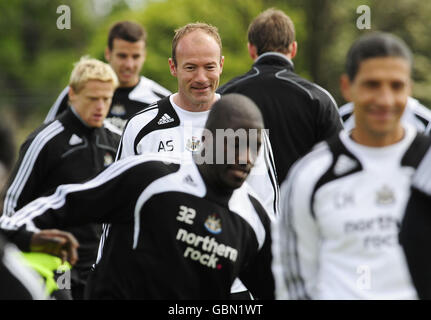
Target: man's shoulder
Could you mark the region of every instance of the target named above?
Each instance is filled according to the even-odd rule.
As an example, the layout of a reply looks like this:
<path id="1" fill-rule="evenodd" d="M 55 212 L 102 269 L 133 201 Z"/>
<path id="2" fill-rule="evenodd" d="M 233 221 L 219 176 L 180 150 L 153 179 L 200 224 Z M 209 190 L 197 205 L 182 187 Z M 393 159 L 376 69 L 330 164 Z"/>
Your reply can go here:
<path id="1" fill-rule="evenodd" d="M 247 84 L 247 80 L 254 78 L 260 74 L 260 72 L 258 68 L 254 67 L 246 73 L 239 76 L 235 77 L 220 87 L 217 91 L 218 93 L 222 94 L 226 94 L 235 91 L 235 87 L 239 85 L 245 85 Z"/>
<path id="2" fill-rule="evenodd" d="M 30 143 L 36 140 L 40 143 L 43 141 L 44 143 L 52 141 L 54 141 L 56 137 L 58 138 L 61 133 L 64 133 L 65 129 L 65 127 L 63 123 L 62 123 L 60 119 L 57 119 L 50 122 L 41 125 L 31 133 L 30 133 L 28 137 L 26 138 L 25 143 Z"/>
<path id="3" fill-rule="evenodd" d="M 324 141 L 315 145 L 312 150 L 302 157 L 295 162 L 292 166 L 285 180 L 282 185 L 286 184 L 286 180 L 295 180 L 305 182 L 310 181 L 307 179 L 307 175 L 311 176 L 313 175 L 317 177 L 322 176 L 332 163 L 334 158 L 334 153 L 330 146 L 330 141 Z"/>
<path id="4" fill-rule="evenodd" d="M 129 99 L 146 103 L 150 104 L 170 95 L 171 93 L 170 91 L 154 81 L 148 78 L 141 76 L 139 83 L 136 86 L 129 94 Z"/>
<path id="5" fill-rule="evenodd" d="M 137 113 L 129 119 L 125 127 L 125 131 L 131 132 L 132 131 L 137 134 L 143 130 L 149 132 L 162 129 L 169 128 L 174 126 L 178 126 L 180 121 L 178 116 L 170 102 L 169 97 L 165 97 L 157 102 L 150 105 L 141 111 Z"/>
<path id="6" fill-rule="evenodd" d="M 286 70 L 277 73 L 276 76 L 278 78 L 289 82 L 300 91 L 307 95 L 311 100 L 317 100 L 331 103 L 337 107 L 335 100 L 332 96 L 327 90 L 315 83 L 306 79 L 295 73 L 291 71 Z"/>

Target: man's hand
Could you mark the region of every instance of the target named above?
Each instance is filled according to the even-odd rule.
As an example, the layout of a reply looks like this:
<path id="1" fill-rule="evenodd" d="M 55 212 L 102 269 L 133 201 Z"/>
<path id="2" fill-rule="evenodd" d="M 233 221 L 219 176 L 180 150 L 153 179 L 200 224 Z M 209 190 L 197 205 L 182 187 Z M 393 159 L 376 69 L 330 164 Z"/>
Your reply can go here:
<path id="1" fill-rule="evenodd" d="M 72 266 L 76 263 L 78 259 L 77 249 L 79 246 L 79 244 L 75 237 L 70 233 L 54 229 L 48 230 L 42 230 L 38 233 L 34 233 L 31 239 L 30 250 L 36 252 L 41 252 L 53 255 L 60 257 L 64 261 L 68 261 Z"/>

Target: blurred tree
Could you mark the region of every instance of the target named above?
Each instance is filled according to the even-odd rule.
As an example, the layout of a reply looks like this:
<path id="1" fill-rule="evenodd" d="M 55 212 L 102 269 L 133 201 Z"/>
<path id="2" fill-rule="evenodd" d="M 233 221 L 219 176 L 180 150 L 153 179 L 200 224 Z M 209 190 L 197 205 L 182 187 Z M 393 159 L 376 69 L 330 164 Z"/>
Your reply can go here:
<path id="1" fill-rule="evenodd" d="M 344 70 L 345 55 L 350 45 L 358 36 L 367 32 L 379 30 L 391 32 L 403 38 L 413 50 L 415 60 L 413 77 L 415 82 L 413 95 L 431 107 L 431 93 L 428 89 L 431 84 L 430 66 L 431 39 L 428 35 L 428 21 L 431 14 L 431 2 L 419 0 L 288 0 L 202 0 L 198 2 L 194 0 L 42 0 L 35 1 L 22 0 L 7 1 L 0 0 L 0 71 L 0 109 L 6 113 L 10 110 L 20 122 L 20 126 L 26 126 L 26 133 L 39 125 L 55 98 L 67 83 L 74 62 L 86 53 L 103 60 L 108 30 L 113 23 L 120 20 L 133 20 L 142 24 L 148 31 L 148 55 L 142 73 L 172 90 L 176 91 L 176 79 L 170 75 L 167 61 L 171 54 L 171 42 L 175 29 L 189 22 L 202 21 L 218 26 L 223 42 L 223 53 L 226 58 L 221 84 L 249 69 L 252 62 L 247 53 L 247 29 L 250 22 L 258 13 L 267 8 L 274 7 L 284 10 L 295 23 L 298 45 L 298 55 L 294 60 L 296 72 L 306 78 L 319 84 L 333 94 L 339 104 L 344 102 L 339 91 L 339 76 Z M 58 30 L 56 24 L 59 15 L 56 11 L 58 5 L 68 5 L 71 9 L 71 30 Z M 371 30 L 359 30 L 356 23 L 360 15 L 355 10 L 361 5 L 368 5 L 371 10 Z"/>
<path id="2" fill-rule="evenodd" d="M 53 102 L 53 98 L 61 89 L 66 82 L 73 63 L 84 53 L 95 27 L 86 2 L 82 0 L 69 1 L 65 0 L 48 0 L 28 1 L 18 0 L 13 2 L 7 1 L 0 1 L 0 10 L 2 17 L 0 24 L 0 38 L 2 42 L 0 53 L 0 67 L 2 71 L 0 75 L 0 107 L 10 106 L 18 120 L 23 121 L 37 109 L 47 110 Z M 71 9 L 71 30 L 65 29 L 61 30 L 57 28 L 57 19 L 61 15 L 57 13 L 57 7 L 63 4 L 68 5 Z"/>

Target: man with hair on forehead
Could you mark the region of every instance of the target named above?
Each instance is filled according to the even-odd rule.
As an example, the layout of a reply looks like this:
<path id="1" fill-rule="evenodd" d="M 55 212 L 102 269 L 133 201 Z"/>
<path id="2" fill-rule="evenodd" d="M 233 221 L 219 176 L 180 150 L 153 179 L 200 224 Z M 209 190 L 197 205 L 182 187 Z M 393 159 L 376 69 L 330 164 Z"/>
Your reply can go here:
<path id="1" fill-rule="evenodd" d="M 21 146 L 18 160 L 7 185 L 3 208 L 3 215 L 12 216 L 18 210 L 31 201 L 53 190 L 58 186 L 62 184 L 81 182 L 94 176 L 106 168 L 114 161 L 117 147 L 120 139 L 117 131 L 105 126 L 104 121 L 108 113 L 114 91 L 118 85 L 118 80 L 115 73 L 109 65 L 98 60 L 83 57 L 74 67 L 70 77 L 68 96 L 70 100 L 71 106 L 55 120 L 36 129 Z M 102 230 L 100 225 L 92 224 L 69 230 L 81 243 L 79 250 L 80 260 L 72 270 L 72 296 L 76 299 L 82 299 L 85 282 L 91 266 L 96 260 L 98 244 Z"/>
<path id="2" fill-rule="evenodd" d="M 286 181 L 281 188 L 281 217 L 275 226 L 273 235 L 274 271 L 278 298 L 307 299 L 413 299 L 417 297 L 398 238 L 405 207 L 409 196 L 412 177 L 422 158 L 431 144 L 429 137 L 419 134 L 414 126 L 401 121 L 411 89 L 412 54 L 404 42 L 392 34 L 377 32 L 364 35 L 354 42 L 348 52 L 346 60 L 346 72 L 341 79 L 341 90 L 346 100 L 354 103 L 355 126 L 351 131 L 343 130 L 336 136 L 320 144 L 293 166 Z"/>
<path id="3" fill-rule="evenodd" d="M 224 144 L 222 150 L 213 150 L 218 147 L 209 139 L 203 139 L 203 145 L 199 152 L 187 154 L 189 161 L 158 154 L 128 157 L 115 163 L 93 179 L 81 184 L 59 186 L 55 193 L 48 197 L 37 199 L 23 208 L 14 216 L 0 218 L 0 226 L 16 233 L 15 237 L 27 239 L 34 230 L 49 228 L 56 225 L 67 226 L 77 226 L 92 222 L 111 223 L 100 260 L 90 278 L 87 292 L 89 299 L 206 299 L 229 299 L 233 281 L 239 277 L 257 299 L 273 299 L 274 285 L 271 270 L 271 248 L 270 219 L 259 200 L 245 182 L 255 163 L 255 155 L 262 144 L 258 133 L 257 150 L 239 147 L 239 142 Z M 207 132 L 214 136 L 219 129 L 245 130 L 249 141 L 248 132 L 264 130 L 261 112 L 249 98 L 240 95 L 232 94 L 224 96 L 213 105 L 205 126 Z M 235 156 L 233 164 L 209 162 L 198 163 L 196 159 L 204 157 L 201 153 L 211 150 L 214 157 L 218 151 L 226 154 L 230 150 Z"/>

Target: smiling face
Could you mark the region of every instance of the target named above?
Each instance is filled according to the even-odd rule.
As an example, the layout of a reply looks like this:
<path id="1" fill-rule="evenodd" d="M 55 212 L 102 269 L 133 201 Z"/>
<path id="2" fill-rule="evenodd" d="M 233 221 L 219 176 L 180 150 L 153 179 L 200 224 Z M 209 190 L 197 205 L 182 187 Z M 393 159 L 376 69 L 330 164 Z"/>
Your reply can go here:
<path id="1" fill-rule="evenodd" d="M 175 96 L 174 101 L 181 107 L 189 111 L 200 111 L 209 110 L 216 99 L 215 92 L 219 85 L 219 81 L 223 66 L 224 59 L 221 55 L 221 49 L 213 37 L 201 30 L 196 30 L 187 34 L 179 40 L 176 50 L 176 65 L 172 59 L 169 59 L 170 70 L 172 75 L 178 78 L 178 95 Z"/>
<path id="2" fill-rule="evenodd" d="M 407 60 L 397 57 L 379 57 L 365 60 L 361 62 L 355 78 L 351 81 L 345 76 L 342 80 L 345 84 L 342 86 L 343 94 L 347 100 L 353 101 L 354 105 L 355 127 L 352 132 L 352 137 L 361 144 L 372 146 L 383 146 L 392 144 L 398 141 L 402 138 L 404 132 L 400 122 L 400 119 L 406 107 L 407 99 L 411 92 L 410 71 L 410 66 Z"/>
<path id="3" fill-rule="evenodd" d="M 117 75 L 120 83 L 120 87 L 134 87 L 139 81 L 139 75 L 145 60 L 145 44 L 143 40 L 132 42 L 117 38 L 114 38 L 111 51 L 108 47 L 105 52 L 105 57 Z"/>
<path id="4" fill-rule="evenodd" d="M 88 80 L 79 92 L 75 92 L 70 86 L 69 93 L 69 99 L 72 106 L 86 124 L 91 127 L 99 127 L 103 126 L 103 122 L 109 111 L 110 106 L 115 88 L 113 83 L 109 81 Z"/>

